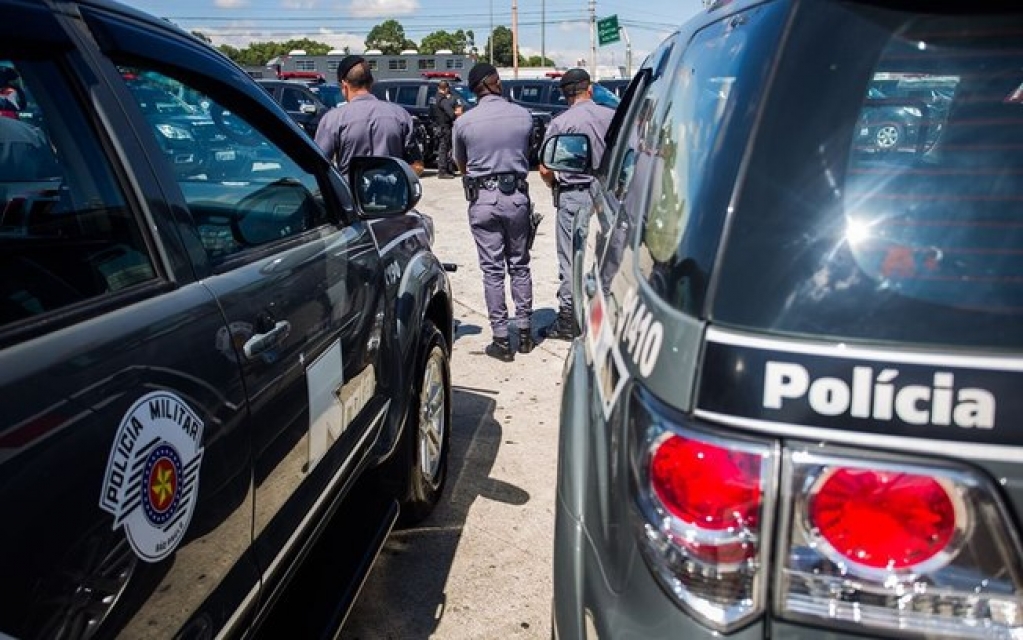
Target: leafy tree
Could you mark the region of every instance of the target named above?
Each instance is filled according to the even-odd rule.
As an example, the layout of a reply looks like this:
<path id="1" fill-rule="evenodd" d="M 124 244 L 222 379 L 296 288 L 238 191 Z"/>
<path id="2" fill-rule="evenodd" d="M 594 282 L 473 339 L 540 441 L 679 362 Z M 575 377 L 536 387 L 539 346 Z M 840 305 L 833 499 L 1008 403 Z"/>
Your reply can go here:
<path id="1" fill-rule="evenodd" d="M 240 50 L 228 45 L 222 45 L 217 48 L 241 66 L 262 66 L 275 57 L 286 55 L 289 51 L 297 49 L 305 50 L 310 55 L 323 55 L 332 49 L 329 45 L 311 40 L 307 38 L 290 40 L 286 42 L 254 42 Z"/>
<path id="2" fill-rule="evenodd" d="M 193 36 L 202 41 L 208 44 L 212 44 L 212 40 L 209 36 L 202 32 L 197 30 L 194 30 L 190 32 Z"/>
<path id="3" fill-rule="evenodd" d="M 365 43 L 366 49 L 379 49 L 382 53 L 392 55 L 399 54 L 403 49 L 416 49 L 416 43 L 406 38 L 403 26 L 396 20 L 390 19 L 373 27 L 368 34 Z"/>
<path id="4" fill-rule="evenodd" d="M 513 65 L 512 42 L 512 33 L 510 29 L 502 25 L 495 27 L 484 51 L 489 55 L 492 39 L 493 45 L 493 58 L 495 66 L 504 67 L 509 67 Z"/>
<path id="5" fill-rule="evenodd" d="M 424 37 L 419 46 L 419 52 L 423 54 L 434 54 L 437 50 L 448 49 L 456 54 L 465 54 L 474 45 L 474 35 L 472 30 L 464 31 L 460 29 L 452 33 L 442 30 L 433 32 Z"/>
<path id="6" fill-rule="evenodd" d="M 520 59 L 520 65 L 527 67 L 552 67 L 556 65 L 550 58 L 542 58 L 538 54 L 524 59 Z"/>

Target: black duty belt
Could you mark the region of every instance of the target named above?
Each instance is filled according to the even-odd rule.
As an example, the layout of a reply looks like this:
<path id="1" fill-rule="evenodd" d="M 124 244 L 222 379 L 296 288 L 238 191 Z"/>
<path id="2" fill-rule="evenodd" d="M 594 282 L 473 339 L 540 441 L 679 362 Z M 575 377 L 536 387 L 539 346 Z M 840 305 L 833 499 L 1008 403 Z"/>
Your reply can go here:
<path id="1" fill-rule="evenodd" d="M 561 192 L 576 191 L 585 191 L 590 189 L 590 183 L 559 183 L 559 189 Z"/>
<path id="2" fill-rule="evenodd" d="M 477 188 L 487 190 L 499 190 L 503 193 L 510 194 L 519 191 L 526 193 L 528 192 L 528 185 L 526 178 L 514 173 L 500 173 L 480 177 L 472 178 Z"/>

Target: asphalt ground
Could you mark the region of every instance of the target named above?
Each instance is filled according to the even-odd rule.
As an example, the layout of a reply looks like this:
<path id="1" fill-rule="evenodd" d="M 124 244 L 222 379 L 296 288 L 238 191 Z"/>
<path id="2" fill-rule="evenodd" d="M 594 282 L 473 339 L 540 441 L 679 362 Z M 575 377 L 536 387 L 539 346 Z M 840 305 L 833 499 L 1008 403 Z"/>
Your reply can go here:
<path id="1" fill-rule="evenodd" d="M 504 363 L 485 356 L 484 349 L 491 339 L 477 255 L 471 234 L 460 179 L 441 180 L 429 169 L 422 178 L 424 196 L 417 208 L 434 219 L 436 230 L 435 252 L 442 261 L 456 263 L 459 270 L 449 274 L 453 291 L 456 328 L 452 359 L 453 413 L 449 475 L 444 495 L 435 512 L 417 528 L 392 532 L 339 637 L 348 640 L 378 640 L 550 638 L 551 567 L 558 428 L 563 363 L 569 347 L 566 341 L 542 340 L 530 354 L 517 354 L 514 362 Z M 533 335 L 554 321 L 557 309 L 556 293 L 558 282 L 553 207 L 549 190 L 534 170 L 528 178 L 535 206 L 544 216 L 531 256 L 534 291 Z"/>

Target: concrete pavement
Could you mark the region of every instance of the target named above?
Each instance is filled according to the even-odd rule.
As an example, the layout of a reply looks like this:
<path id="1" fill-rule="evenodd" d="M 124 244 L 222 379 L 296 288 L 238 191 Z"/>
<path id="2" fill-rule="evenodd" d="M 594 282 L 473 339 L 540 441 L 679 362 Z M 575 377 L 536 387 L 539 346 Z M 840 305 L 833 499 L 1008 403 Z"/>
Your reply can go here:
<path id="1" fill-rule="evenodd" d="M 392 533 L 340 636 L 347 640 L 378 640 L 550 638 L 551 565 L 558 426 L 562 366 L 569 344 L 563 341 L 542 341 L 531 354 L 517 354 L 513 363 L 501 363 L 482 353 L 491 338 L 483 296 L 482 279 L 470 230 L 460 180 L 439 180 L 431 170 L 422 177 L 424 196 L 417 209 L 433 217 L 436 227 L 435 253 L 444 261 L 458 263 L 458 271 L 451 274 L 457 330 L 452 359 L 453 419 L 449 476 L 443 499 L 434 514 L 418 528 Z M 554 232 L 554 212 L 549 191 L 534 170 L 529 177 L 531 196 L 544 217 L 532 254 L 534 293 L 533 333 L 555 320 L 558 279 Z"/>

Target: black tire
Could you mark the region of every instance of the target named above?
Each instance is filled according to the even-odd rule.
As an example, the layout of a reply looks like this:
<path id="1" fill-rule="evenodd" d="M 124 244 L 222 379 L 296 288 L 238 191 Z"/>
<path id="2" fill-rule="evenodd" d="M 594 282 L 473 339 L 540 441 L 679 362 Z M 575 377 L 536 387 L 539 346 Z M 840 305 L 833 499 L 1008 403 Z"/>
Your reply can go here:
<path id="1" fill-rule="evenodd" d="M 407 527 L 421 522 L 431 513 L 440 499 L 447 476 L 450 443 L 451 407 L 449 352 L 443 335 L 433 323 L 427 320 L 422 327 L 404 433 L 392 460 L 381 468 L 381 485 L 398 499 L 400 506 L 399 527 Z"/>

